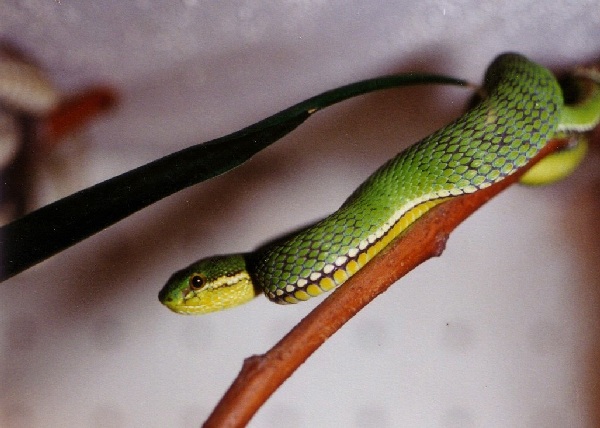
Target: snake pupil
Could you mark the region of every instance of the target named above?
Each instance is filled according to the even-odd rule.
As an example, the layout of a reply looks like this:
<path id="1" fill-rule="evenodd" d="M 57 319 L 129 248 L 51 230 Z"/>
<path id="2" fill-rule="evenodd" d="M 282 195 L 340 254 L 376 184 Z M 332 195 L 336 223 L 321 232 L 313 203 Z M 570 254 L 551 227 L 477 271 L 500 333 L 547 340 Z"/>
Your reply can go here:
<path id="1" fill-rule="evenodd" d="M 190 277 L 189 283 L 192 289 L 197 290 L 201 288 L 205 285 L 205 278 L 203 275 L 199 274 L 195 274 Z"/>

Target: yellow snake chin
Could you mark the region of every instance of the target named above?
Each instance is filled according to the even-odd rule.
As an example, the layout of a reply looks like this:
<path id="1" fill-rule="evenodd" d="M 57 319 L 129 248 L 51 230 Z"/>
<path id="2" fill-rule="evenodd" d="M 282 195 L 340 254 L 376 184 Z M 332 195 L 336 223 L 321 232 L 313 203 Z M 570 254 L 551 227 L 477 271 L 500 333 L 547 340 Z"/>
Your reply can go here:
<path id="1" fill-rule="evenodd" d="M 188 315 L 204 314 L 234 307 L 246 303 L 254 298 L 257 294 L 249 276 L 247 272 L 241 272 L 233 276 L 218 279 L 200 290 L 192 290 L 188 287 L 183 290 L 175 297 L 171 296 L 162 303 L 174 312 L 181 314 L 190 314 Z"/>

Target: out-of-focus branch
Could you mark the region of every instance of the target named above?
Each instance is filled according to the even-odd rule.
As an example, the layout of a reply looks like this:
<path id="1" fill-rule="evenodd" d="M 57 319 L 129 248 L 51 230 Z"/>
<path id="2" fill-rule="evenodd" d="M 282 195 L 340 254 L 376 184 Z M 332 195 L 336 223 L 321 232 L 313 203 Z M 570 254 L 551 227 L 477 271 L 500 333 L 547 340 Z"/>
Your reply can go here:
<path id="1" fill-rule="evenodd" d="M 481 206 L 504 189 L 514 183 L 532 166 L 546 155 L 566 145 L 566 140 L 556 139 L 550 141 L 546 146 L 530 163 L 502 181 L 475 193 L 461 196 L 435 207 L 427 213 L 310 313 L 277 344 L 265 354 L 251 357 L 245 360 L 242 370 L 203 426 L 205 428 L 244 427 L 267 399 L 312 353 L 361 309 L 395 282 L 423 262 L 442 253 L 451 231 Z"/>

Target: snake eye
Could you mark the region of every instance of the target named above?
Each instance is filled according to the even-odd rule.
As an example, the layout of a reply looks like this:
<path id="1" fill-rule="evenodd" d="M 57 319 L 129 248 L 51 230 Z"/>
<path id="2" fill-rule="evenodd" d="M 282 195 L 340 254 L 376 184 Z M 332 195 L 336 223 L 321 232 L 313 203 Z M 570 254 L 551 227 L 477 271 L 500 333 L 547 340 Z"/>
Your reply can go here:
<path id="1" fill-rule="evenodd" d="M 196 273 L 197 274 L 194 274 L 190 277 L 189 282 L 190 287 L 194 290 L 198 290 L 203 287 L 206 283 L 206 279 L 204 275 Z"/>

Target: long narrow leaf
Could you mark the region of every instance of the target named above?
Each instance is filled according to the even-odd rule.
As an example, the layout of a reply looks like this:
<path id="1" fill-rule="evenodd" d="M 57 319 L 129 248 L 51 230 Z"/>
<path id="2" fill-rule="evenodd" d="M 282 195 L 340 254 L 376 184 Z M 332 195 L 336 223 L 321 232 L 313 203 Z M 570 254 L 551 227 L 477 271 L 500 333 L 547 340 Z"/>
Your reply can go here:
<path id="1" fill-rule="evenodd" d="M 147 206 L 182 189 L 219 175 L 241 164 L 258 152 L 289 133 L 306 120 L 315 111 L 355 96 L 379 90 L 403 86 L 427 84 L 437 84 L 468 85 L 464 80 L 439 75 L 419 74 L 400 74 L 361 81 L 328 91 L 297 104 L 244 129 L 214 140 L 187 148 L 78 192 L 39 209 L 0 228 L 0 246 L 1 250 L 0 281 L 13 276 L 96 233 Z"/>

